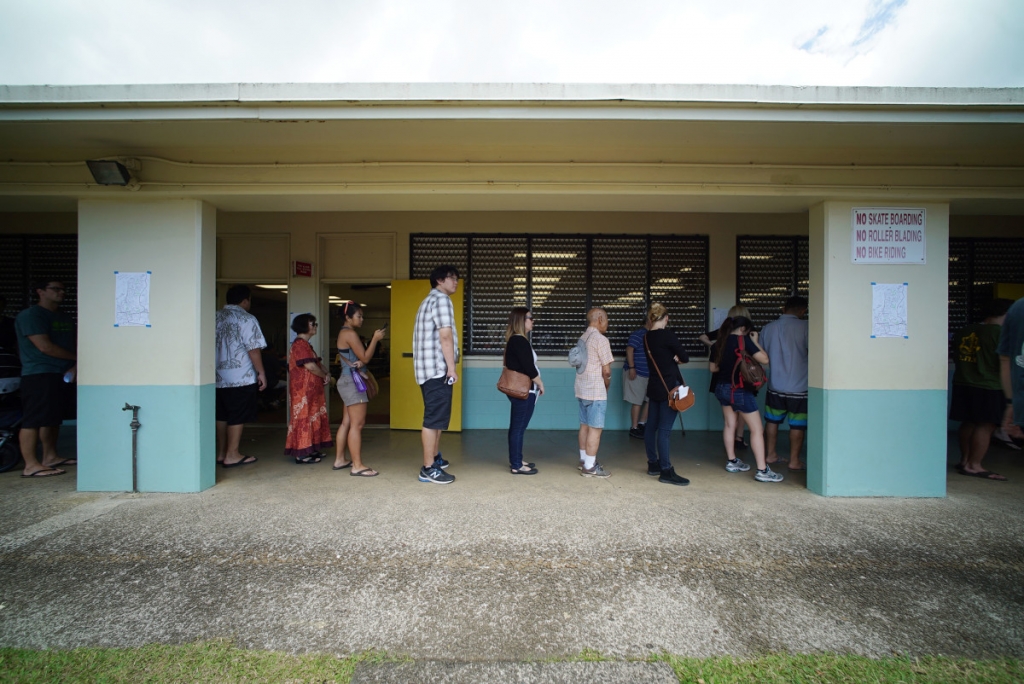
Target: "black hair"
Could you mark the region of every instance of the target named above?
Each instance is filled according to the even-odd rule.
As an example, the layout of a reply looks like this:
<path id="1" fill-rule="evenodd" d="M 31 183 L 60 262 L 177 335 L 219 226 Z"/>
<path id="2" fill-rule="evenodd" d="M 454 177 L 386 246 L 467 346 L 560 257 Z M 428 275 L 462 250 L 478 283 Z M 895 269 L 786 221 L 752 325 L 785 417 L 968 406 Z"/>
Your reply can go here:
<path id="1" fill-rule="evenodd" d="M 246 300 L 251 298 L 251 291 L 249 287 L 245 285 L 235 285 L 228 289 L 226 296 L 226 303 L 232 305 L 237 305 Z"/>
<path id="2" fill-rule="evenodd" d="M 790 311 L 800 309 L 800 310 L 808 308 L 808 301 L 804 296 L 794 295 L 787 299 L 784 306 L 784 311 Z"/>
<path id="3" fill-rule="evenodd" d="M 1005 315 L 1013 304 L 1014 300 L 1002 298 L 998 298 L 988 301 L 982 309 L 982 313 L 983 319 L 990 318 L 996 318 Z"/>
<path id="4" fill-rule="evenodd" d="M 354 317 L 359 311 L 362 311 L 362 306 L 354 301 L 350 300 L 339 306 L 338 314 L 343 323 L 346 318 Z"/>
<path id="5" fill-rule="evenodd" d="M 737 328 L 746 327 L 748 331 L 753 330 L 753 323 L 749 318 L 742 316 L 725 318 L 717 336 L 717 351 L 715 360 L 715 364 L 721 367 L 721 361 L 728 338 Z"/>
<path id="6" fill-rule="evenodd" d="M 432 288 L 436 288 L 438 283 L 453 275 L 457 278 L 461 277 L 455 266 L 449 265 L 440 265 L 433 269 L 430 275 L 430 283 Z"/>
<path id="7" fill-rule="evenodd" d="M 316 322 L 316 317 L 310 313 L 304 313 L 296 316 L 291 323 L 291 329 L 297 334 L 304 334 L 308 332 L 311 324 Z"/>
<path id="8" fill-rule="evenodd" d="M 48 279 L 38 279 L 33 281 L 32 286 L 32 294 L 37 296 L 37 290 L 44 290 L 48 288 L 51 283 L 57 283 L 64 284 L 62 280 L 50 278 Z"/>

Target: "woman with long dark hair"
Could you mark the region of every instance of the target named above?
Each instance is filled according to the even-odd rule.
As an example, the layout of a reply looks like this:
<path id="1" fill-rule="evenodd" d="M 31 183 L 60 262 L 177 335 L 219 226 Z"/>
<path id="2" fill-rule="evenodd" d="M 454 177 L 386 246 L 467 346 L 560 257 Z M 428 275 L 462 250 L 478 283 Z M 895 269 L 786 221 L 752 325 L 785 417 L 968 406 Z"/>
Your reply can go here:
<path id="1" fill-rule="evenodd" d="M 779 482 L 783 480 L 783 476 L 771 470 L 765 460 L 765 447 L 762 424 L 756 399 L 752 391 L 744 383 L 738 367 L 739 351 L 744 349 L 757 363 L 768 364 L 769 357 L 758 342 L 758 334 L 749 318 L 743 316 L 727 317 L 719 331 L 717 352 L 709 366 L 716 379 L 715 395 L 721 404 L 724 418 L 723 441 L 727 456 L 726 471 L 731 472 L 744 472 L 750 470 L 749 466 L 735 456 L 735 433 L 737 421 L 742 420 L 748 427 L 751 433 L 750 442 L 757 466 L 755 480 L 763 482 Z"/>
<path id="2" fill-rule="evenodd" d="M 670 315 L 661 303 L 652 303 L 647 316 L 650 329 L 645 336 L 644 345 L 650 371 L 647 389 L 649 407 L 648 420 L 644 435 L 649 476 L 659 476 L 659 482 L 683 486 L 689 484 L 689 480 L 676 474 L 670 460 L 669 452 L 671 432 L 678 413 L 669 406 L 669 391 L 683 384 L 677 363 L 688 363 L 689 357 L 675 333 L 667 328 Z"/>
<path id="3" fill-rule="evenodd" d="M 375 331 L 368 345 L 364 346 L 356 330 L 362 325 L 364 318 L 362 306 L 354 301 L 347 301 L 341 307 L 338 314 L 344 322 L 337 339 L 337 346 L 341 363 L 341 374 L 338 380 L 338 391 L 345 405 L 343 420 L 337 431 L 337 445 L 334 471 L 351 467 L 350 476 L 371 477 L 380 474 L 375 470 L 365 466 L 361 459 L 362 430 L 366 420 L 368 398 L 365 390 L 360 390 L 352 373 L 357 373 L 369 363 L 386 332 L 383 328 Z M 346 443 L 349 451 L 350 460 L 346 461 L 344 457 Z"/>
<path id="4" fill-rule="evenodd" d="M 326 409 L 324 387 L 329 383 L 330 374 L 308 341 L 317 333 L 318 323 L 311 313 L 298 314 L 292 322 L 291 328 L 297 335 L 290 349 L 288 371 L 290 414 L 285 449 L 285 454 L 294 458 L 296 464 L 318 464 L 324 456 L 320 450 L 331 446 L 329 419 Z"/>
<path id="5" fill-rule="evenodd" d="M 535 409 L 537 398 L 544 393 L 544 385 L 536 366 L 537 358 L 528 337 L 534 326 L 533 316 L 530 310 L 524 307 L 514 307 L 510 313 L 505 336 L 506 344 L 504 355 L 504 363 L 507 368 L 525 374 L 533 383 L 530 391 L 525 399 L 518 399 L 511 396 L 507 397 L 511 403 L 508 439 L 510 470 L 513 475 L 532 475 L 538 472 L 534 463 L 524 463 L 522 454 L 525 432 Z"/>

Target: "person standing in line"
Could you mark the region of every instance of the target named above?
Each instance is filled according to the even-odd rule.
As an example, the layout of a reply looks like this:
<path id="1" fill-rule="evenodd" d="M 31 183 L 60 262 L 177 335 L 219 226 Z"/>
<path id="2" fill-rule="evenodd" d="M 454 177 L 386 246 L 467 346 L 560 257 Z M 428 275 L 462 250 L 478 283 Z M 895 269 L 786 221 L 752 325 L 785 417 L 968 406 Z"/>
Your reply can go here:
<path id="1" fill-rule="evenodd" d="M 305 313 L 295 317 L 290 327 L 297 335 L 291 346 L 288 365 L 290 416 L 284 454 L 294 458 L 296 464 L 317 464 L 325 457 L 320 450 L 331 446 L 330 425 L 325 403 L 324 388 L 330 381 L 330 373 L 311 345 L 310 340 L 318 331 L 318 324 L 313 314 Z"/>
<path id="2" fill-rule="evenodd" d="M 349 300 L 338 310 L 344 324 L 338 334 L 337 344 L 341 365 L 341 372 L 338 382 L 338 391 L 344 403 L 344 416 L 337 432 L 337 445 L 334 471 L 351 467 L 351 476 L 372 477 L 378 475 L 377 471 L 364 465 L 361 458 L 362 430 L 365 424 L 369 399 L 366 391 L 360 391 L 356 386 L 353 373 L 357 374 L 368 365 L 385 333 L 383 328 L 375 331 L 368 345 L 364 346 L 361 338 L 356 331 L 363 324 L 364 314 L 361 304 Z M 346 443 L 349 451 L 350 460 L 344 461 Z"/>
<path id="3" fill-rule="evenodd" d="M 644 439 L 644 432 L 648 418 L 649 408 L 647 389 L 649 378 L 647 359 L 644 349 L 644 337 L 650 329 L 650 321 L 646 316 L 644 326 L 630 334 L 625 351 L 626 361 L 624 366 L 623 389 L 623 400 L 630 404 L 631 426 L 629 433 L 631 438 Z"/>
<path id="4" fill-rule="evenodd" d="M 257 457 L 242 455 L 239 451 L 244 424 L 257 419 L 258 393 L 266 388 L 266 377 L 263 366 L 261 350 L 267 346 L 257 319 L 249 313 L 251 306 L 251 291 L 246 285 L 235 285 L 226 292 L 226 306 L 216 314 L 216 457 L 223 469 L 256 463 Z"/>
<path id="5" fill-rule="evenodd" d="M 1024 366 L 1024 298 L 1017 300 L 1007 312 L 1004 318 L 997 352 L 1000 358 L 1000 379 L 1004 397 L 1005 407 L 1002 426 L 1010 437 L 1019 439 L 1024 438 Z"/>
<path id="6" fill-rule="evenodd" d="M 765 326 L 760 336 L 760 342 L 771 360 L 765 406 L 766 462 L 770 465 L 779 461 L 776 449 L 779 429 L 783 421 L 788 419 L 790 448 L 788 467 L 789 471 L 802 471 L 807 468 L 800 462 L 800 453 L 805 440 L 807 425 L 808 387 L 808 350 L 809 330 L 806 318 L 808 303 L 804 297 L 794 296 L 787 300 L 781 317 Z"/>
<path id="7" fill-rule="evenodd" d="M 68 417 L 74 401 L 74 381 L 77 373 L 76 354 L 76 335 L 74 323 L 70 316 L 59 311 L 66 290 L 63 282 L 51 280 L 36 282 L 35 289 L 39 302 L 19 313 L 15 320 L 15 329 L 22 367 L 20 387 L 23 417 L 19 434 L 20 447 L 25 466 L 22 477 L 40 478 L 66 474 L 60 466 L 77 465 L 77 459 L 61 459 L 56 451 L 61 423 Z M 42 441 L 42 460 L 36 458 L 37 444 Z"/>
<path id="8" fill-rule="evenodd" d="M 531 311 L 524 307 L 516 307 L 511 310 L 505 335 L 506 343 L 504 354 L 504 364 L 506 368 L 526 375 L 533 383 L 528 395 L 524 400 L 508 396 L 511 405 L 508 439 L 510 470 L 513 475 L 535 475 L 538 471 L 534 463 L 524 463 L 522 453 L 526 429 L 532 417 L 538 397 L 544 394 L 544 386 L 537 365 L 537 356 L 528 338 L 534 327 L 534 320 Z"/>
<path id="9" fill-rule="evenodd" d="M 609 342 L 604 333 L 608 330 L 609 319 L 603 308 L 593 308 L 587 313 L 588 327 L 583 336 L 587 351 L 587 361 L 582 373 L 577 373 L 574 385 L 575 395 L 578 401 L 580 426 L 578 440 L 581 474 L 585 477 L 605 478 L 611 476 L 596 460 L 605 421 L 607 406 L 607 390 L 610 384 L 612 356 Z"/>
<path id="10" fill-rule="evenodd" d="M 420 387 L 424 403 L 424 414 L 421 438 L 423 453 L 423 465 L 419 473 L 419 481 L 426 483 L 447 484 L 454 482 L 456 478 L 446 471 L 450 463 L 441 457 L 440 446 L 441 433 L 449 427 L 453 397 L 453 386 L 458 380 L 456 369 L 458 349 L 458 334 L 456 329 L 454 308 L 450 297 L 458 288 L 459 273 L 453 265 L 443 265 L 435 268 L 430 275 L 431 291 L 422 302 L 416 314 L 413 336 L 413 362 L 416 381 Z"/>
<path id="11" fill-rule="evenodd" d="M 710 369 L 715 373 L 716 385 L 715 395 L 722 407 L 724 421 L 723 440 L 727 456 L 726 471 L 731 472 L 746 472 L 751 467 L 736 457 L 734 437 L 737 420 L 743 420 L 751 431 L 751 448 L 754 453 L 757 469 L 755 480 L 763 482 L 781 482 L 784 478 L 770 469 L 765 460 L 763 432 L 758 406 L 753 393 L 743 386 L 737 365 L 738 351 L 742 348 L 758 363 L 769 364 L 769 357 L 759 345 L 757 332 L 753 330 L 753 324 L 747 317 L 726 318 L 719 332 L 719 348 Z"/>
<path id="12" fill-rule="evenodd" d="M 682 486 L 689 485 L 689 480 L 676 474 L 669 455 L 671 432 L 678 413 L 669 406 L 669 391 L 683 384 L 677 363 L 688 363 L 689 357 L 675 333 L 667 328 L 669 316 L 665 307 L 659 303 L 652 303 L 647 316 L 649 330 L 645 337 L 645 355 L 655 377 L 648 383 L 647 394 L 649 401 L 649 424 L 644 437 L 648 467 L 648 475 L 660 477 L 658 482 Z"/>
<path id="13" fill-rule="evenodd" d="M 711 330 L 699 336 L 698 340 L 709 348 L 709 360 L 716 358 L 718 350 L 717 344 L 718 338 L 718 330 Z M 748 443 L 744 441 L 744 432 L 746 428 L 744 421 L 737 421 L 734 450 L 742 450 L 748 448 Z M 738 304 L 731 307 L 727 313 L 727 317 L 735 318 L 741 316 L 748 319 L 752 318 L 747 306 Z M 715 391 L 716 381 L 714 373 L 712 373 L 708 392 L 714 395 Z"/>

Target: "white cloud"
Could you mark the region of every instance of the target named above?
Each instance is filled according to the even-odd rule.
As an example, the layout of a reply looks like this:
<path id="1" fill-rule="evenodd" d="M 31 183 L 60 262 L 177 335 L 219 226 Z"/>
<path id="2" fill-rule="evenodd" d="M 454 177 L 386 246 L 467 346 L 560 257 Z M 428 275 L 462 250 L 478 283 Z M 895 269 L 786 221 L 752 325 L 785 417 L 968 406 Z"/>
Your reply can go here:
<path id="1" fill-rule="evenodd" d="M 0 83 L 336 82 L 359 81 L 762 83 L 766 84 L 1024 86 L 1024 44 L 1014 32 L 1024 25 L 1024 2 L 1015 0 L 853 0 L 847 2 L 736 0 L 728 3 L 658 0 L 636 2 L 505 0 L 382 1 L 296 0 L 288 4 L 263 0 L 155 0 L 94 3 L 81 0 L 38 0 L 0 3 Z"/>

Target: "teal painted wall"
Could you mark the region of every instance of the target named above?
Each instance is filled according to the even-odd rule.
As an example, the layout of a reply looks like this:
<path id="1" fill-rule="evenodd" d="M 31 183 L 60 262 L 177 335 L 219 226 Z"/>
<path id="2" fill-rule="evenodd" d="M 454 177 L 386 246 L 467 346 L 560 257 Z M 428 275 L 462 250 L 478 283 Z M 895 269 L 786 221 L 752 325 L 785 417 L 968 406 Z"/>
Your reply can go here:
<path id="1" fill-rule="evenodd" d="M 132 487 L 131 438 L 131 411 L 121 411 L 126 402 L 140 406 L 138 440 L 138 487 L 140 491 L 161 492 L 198 492 L 215 485 L 215 387 L 211 384 L 201 386 L 181 385 L 159 386 L 101 386 L 79 385 L 78 390 L 78 490 L 83 491 L 130 491 Z"/>
<path id="2" fill-rule="evenodd" d="M 946 390 L 826 390 L 811 387 L 809 391 L 808 488 L 815 493 L 828 496 L 944 497 L 946 492 L 947 421 L 945 412 L 947 397 Z"/>

